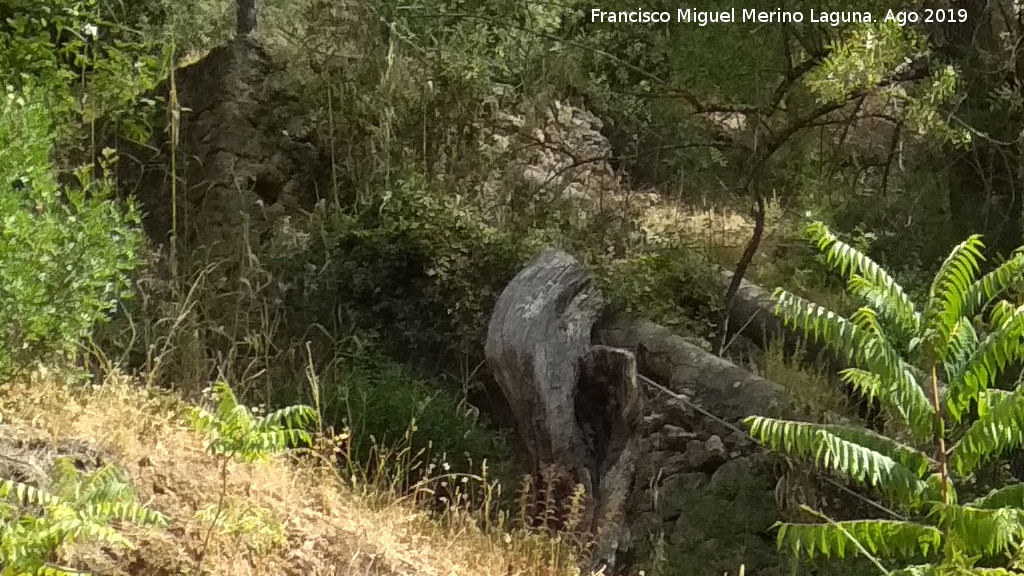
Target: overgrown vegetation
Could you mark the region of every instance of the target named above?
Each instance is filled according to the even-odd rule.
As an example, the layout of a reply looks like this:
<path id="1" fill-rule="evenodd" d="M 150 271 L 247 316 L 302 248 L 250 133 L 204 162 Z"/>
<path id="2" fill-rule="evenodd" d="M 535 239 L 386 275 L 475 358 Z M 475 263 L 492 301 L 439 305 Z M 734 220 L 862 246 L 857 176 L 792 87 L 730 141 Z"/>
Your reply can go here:
<path id="1" fill-rule="evenodd" d="M 34 486 L 11 480 L 0 480 L 0 552 L 0 567 L 5 575 L 17 576 L 43 574 L 65 576 L 83 573 L 77 567 L 59 564 L 58 553 L 66 551 L 80 542 L 100 543 L 107 546 L 132 548 L 132 543 L 110 524 L 121 521 L 142 525 L 167 526 L 169 518 L 136 503 L 133 489 L 117 469 L 108 465 L 83 475 L 68 458 L 61 458 L 54 463 L 49 491 L 42 491 Z"/>
<path id="2" fill-rule="evenodd" d="M 98 175 L 88 166 L 75 172 L 75 184 L 59 186 L 51 158 L 54 151 L 53 120 L 48 108 L 48 97 L 45 86 L 29 85 L 18 91 L 9 86 L 0 104 L 0 146 L 5 151 L 0 159 L 0 257 L 6 278 L 0 296 L 0 375 L 9 376 L 14 369 L 52 358 L 55 353 L 74 353 L 81 340 L 89 336 L 95 323 L 105 319 L 117 306 L 118 299 L 129 294 L 128 274 L 136 265 L 141 238 L 136 226 L 139 216 L 130 202 L 125 211 L 113 198 L 112 184 L 108 171 L 116 158 L 114 150 L 105 151 Z"/>
<path id="3" fill-rule="evenodd" d="M 982 240 L 975 235 L 956 247 L 935 276 L 925 304 L 920 309 L 887 271 L 819 223 L 810 228 L 811 237 L 830 265 L 848 280 L 850 292 L 865 303 L 849 319 L 783 290 L 777 291 L 778 311 L 785 321 L 827 346 L 853 365 L 839 373 L 845 382 L 869 399 L 878 399 L 896 426 L 889 437 L 853 426 L 816 424 L 757 417 L 748 419 L 752 435 L 773 449 L 811 462 L 844 479 L 873 487 L 892 509 L 893 518 L 832 520 L 815 511 L 826 522 L 817 524 L 782 523 L 779 527 L 779 544 L 801 555 L 868 556 L 883 573 L 913 574 L 1019 572 L 1021 533 L 1020 483 L 991 486 L 980 480 L 981 468 L 1022 444 L 1019 380 L 1008 391 L 996 388 L 1000 375 L 1021 356 L 1020 336 L 1024 310 L 1001 298 L 1024 279 L 1024 254 L 1019 253 L 980 277 Z M 988 319 L 983 333 L 975 325 L 982 313 Z M 918 558 L 926 563 L 908 564 Z"/>
<path id="4" fill-rule="evenodd" d="M 194 398 L 214 380 L 231 384 L 233 413 L 252 415 L 243 407 L 315 404 L 320 420 L 316 453 L 332 442 L 347 487 L 430 503 L 455 530 L 476 521 L 498 539 L 519 515 L 515 542 L 554 575 L 568 569 L 586 545 L 581 535 L 546 531 L 549 522 L 525 517 L 571 504 L 532 493 L 538 504 L 516 508 L 511 488 L 520 464 L 508 430 L 500 429 L 504 406 L 483 362 L 483 337 L 492 305 L 506 283 L 542 245 L 562 246 L 593 268 L 613 309 L 649 317 L 693 338 L 721 339 L 722 265 L 788 291 L 784 303 L 812 301 L 851 320 L 824 340 L 903 388 L 873 390 L 908 427 L 895 433 L 897 442 L 954 440 L 952 482 L 972 497 L 1001 473 L 981 471 L 971 430 L 1014 405 L 991 387 L 993 367 L 1007 372 L 1012 350 L 985 343 L 1000 333 L 1013 344 L 1015 309 L 983 306 L 1007 278 L 983 288 L 984 302 L 966 288 L 977 269 L 974 239 L 959 247 L 935 283 L 927 273 L 962 236 L 982 231 L 1005 256 L 1021 243 L 1020 110 L 1017 44 L 1024 31 L 995 0 L 961 6 L 976 34 L 967 39 L 958 27 L 879 22 L 888 6 L 868 1 L 876 22 L 837 25 L 627 26 L 589 22 L 591 6 L 579 2 L 429 2 L 289 0 L 261 1 L 257 43 L 271 54 L 259 88 L 237 98 L 265 98 L 277 154 L 305 150 L 306 189 L 292 189 L 272 170 L 242 179 L 247 162 L 272 164 L 267 158 L 224 163 L 240 173 L 218 175 L 260 198 L 223 237 L 243 240 L 227 257 L 191 243 L 190 216 L 223 207 L 203 198 L 209 182 L 188 181 L 189 137 L 205 111 L 180 107 L 177 77 L 233 37 L 235 2 L 46 0 L 0 5 L 0 269 L 0 382 L 70 360 L 95 372 L 137 372 L 142 380 Z M 229 496 L 229 457 L 221 455 L 219 501 L 199 516 L 254 546 L 268 552 L 291 533 L 269 506 Z M 826 378 L 775 344 L 760 359 L 763 375 L 792 385 L 814 414 L 847 409 Z M 818 230 L 821 246 L 846 276 L 857 274 L 852 295 L 817 265 L 819 255 L 793 243 L 809 217 L 833 223 L 855 249 Z M 114 168 L 143 165 L 151 150 L 174 158 L 148 205 L 135 207 L 138 184 Z M 915 476 L 897 496 L 918 513 L 933 494 L 924 472 L 865 457 L 883 487 L 908 469 Z M 950 388 L 943 409 L 922 405 L 900 371 L 905 360 L 915 381 L 925 382 L 934 362 Z M 943 534 L 967 523 L 946 501 L 931 518 L 948 550 L 971 553 L 970 543 Z M 804 428 L 786 428 L 812 456 L 825 437 Z M 814 528 L 818 544 L 843 542 L 834 530 Z M 987 326 L 969 331 L 963 319 L 985 311 Z M 863 296 L 879 307 L 875 316 L 855 309 Z M 899 292 L 875 264 L 875 260 L 903 281 Z M 867 376 L 844 372 L 853 386 L 869 387 Z M 932 473 L 930 452 L 909 452 Z M 674 12 L 679 7 L 659 0 L 644 8 Z M 967 360 L 992 349 L 981 370 Z M 822 9 L 817 3 L 799 1 L 787 10 Z M 822 316 L 812 326 L 821 330 L 841 320 Z M 138 228 L 141 221 L 159 242 L 146 242 Z M 922 314 L 909 314 L 909 302 L 927 303 Z M 999 549 L 1017 553 L 1014 534 Z M 615 0 L 603 10 L 637 9 Z M 807 315 L 809 303 L 788 311 Z"/>

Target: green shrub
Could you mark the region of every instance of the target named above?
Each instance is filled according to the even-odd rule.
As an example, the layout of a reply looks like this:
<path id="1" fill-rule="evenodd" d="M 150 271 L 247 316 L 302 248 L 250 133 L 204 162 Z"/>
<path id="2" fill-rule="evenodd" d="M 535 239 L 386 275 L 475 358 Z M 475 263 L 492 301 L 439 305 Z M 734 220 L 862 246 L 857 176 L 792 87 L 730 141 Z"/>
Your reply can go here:
<path id="1" fill-rule="evenodd" d="M 70 459 L 63 458 L 56 461 L 51 472 L 52 482 L 49 492 L 19 482 L 0 479 L 0 574 L 11 576 L 46 574 L 57 576 L 83 574 L 80 570 L 54 563 L 61 548 L 83 541 L 100 543 L 110 547 L 132 548 L 132 543 L 110 524 L 119 521 L 143 525 L 167 526 L 168 520 L 164 515 L 137 504 L 134 491 L 117 469 L 107 466 L 88 474 L 81 474 Z"/>
<path id="2" fill-rule="evenodd" d="M 954 248 L 935 276 L 923 305 L 916 303 L 891 275 L 854 246 L 842 241 L 819 222 L 807 230 L 828 264 L 847 280 L 850 293 L 864 303 L 848 318 L 779 288 L 774 295 L 783 321 L 823 344 L 852 366 L 839 372 L 842 379 L 869 399 L 877 399 L 892 421 L 891 437 L 853 425 L 824 425 L 759 417 L 747 418 L 753 436 L 773 450 L 811 463 L 853 483 L 872 487 L 885 500 L 894 517 L 834 521 L 807 507 L 822 523 L 779 523 L 778 543 L 800 556 L 866 557 L 884 574 L 1020 574 L 1019 556 L 1024 536 L 1024 482 L 983 487 L 978 481 L 985 467 L 1024 445 L 1024 393 L 1019 376 L 1010 391 L 996 389 L 997 377 L 1023 356 L 1024 309 L 1002 298 L 1024 280 L 1024 252 L 1020 251 L 982 277 L 980 271 L 982 240 L 974 235 Z M 988 316 L 987 334 L 975 328 L 981 316 Z"/>
<path id="3" fill-rule="evenodd" d="M 355 215 L 325 208 L 307 225 L 312 234 L 305 250 L 268 261 L 268 265 L 278 277 L 287 280 L 285 300 L 295 326 L 333 322 L 325 327 L 335 334 L 347 329 L 376 335 L 389 353 L 400 359 L 481 358 L 487 323 L 494 301 L 530 253 L 525 243 L 488 225 L 456 197 L 448 196 L 409 178 L 388 194 L 374 207 Z"/>
<path id="4" fill-rule="evenodd" d="M 444 389 L 440 384 L 417 378 L 409 369 L 391 361 L 377 360 L 370 362 L 351 363 L 339 370 L 333 383 L 325 382 L 322 386 L 325 399 L 325 411 L 331 421 L 344 421 L 348 424 L 351 457 L 358 463 L 365 463 L 378 449 L 407 448 L 412 455 L 421 454 L 421 459 L 443 459 L 459 471 L 478 472 L 480 464 L 486 459 L 493 475 L 498 478 L 507 477 L 513 457 L 505 434 L 492 428 L 480 413 Z"/>
<path id="5" fill-rule="evenodd" d="M 30 88 L 20 91 L 8 88 L 0 101 L 0 266 L 4 271 L 4 280 L 0 288 L 0 374 L 7 374 L 14 366 L 74 350 L 79 340 L 89 334 L 92 327 L 116 307 L 118 298 L 127 295 L 128 284 L 126 274 L 134 267 L 141 238 L 136 228 L 139 216 L 130 202 L 126 212 L 111 196 L 112 185 L 106 173 L 115 158 L 108 152 L 102 164 L 103 174 L 96 178 L 89 167 L 77 171 L 78 186 L 59 186 L 51 159 L 54 144 L 53 128 L 42 91 Z"/>
<path id="6" fill-rule="evenodd" d="M 711 303 L 719 301 L 718 282 L 710 276 L 718 270 L 696 252 L 683 248 L 675 248 L 640 254 L 624 260 L 598 260 L 595 267 L 603 291 L 614 309 L 650 319 L 690 335 L 703 337 L 707 335 L 715 311 Z"/>

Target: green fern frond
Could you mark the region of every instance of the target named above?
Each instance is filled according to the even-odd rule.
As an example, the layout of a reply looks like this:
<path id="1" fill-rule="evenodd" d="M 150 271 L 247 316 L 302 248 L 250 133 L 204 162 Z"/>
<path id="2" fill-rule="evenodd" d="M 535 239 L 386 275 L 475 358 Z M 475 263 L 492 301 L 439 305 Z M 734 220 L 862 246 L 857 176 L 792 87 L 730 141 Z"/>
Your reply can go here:
<path id="1" fill-rule="evenodd" d="M 851 388 L 865 398 L 870 403 L 878 399 L 883 406 L 887 408 L 894 403 L 892 399 L 881 399 L 888 389 L 883 387 L 881 377 L 874 373 L 858 368 L 848 368 L 839 371 L 838 375 L 842 381 L 851 386 Z"/>
<path id="2" fill-rule="evenodd" d="M 947 400 L 947 408 L 954 421 L 958 422 L 963 412 L 978 395 L 982 391 L 990 387 L 998 375 L 1004 371 L 1010 363 L 1024 358 L 1024 306 L 1016 308 L 1010 315 L 1000 311 L 999 327 L 990 333 L 977 347 L 966 362 L 959 377 L 951 380 Z"/>
<path id="3" fill-rule="evenodd" d="M 1024 443 L 1024 388 L 1018 388 L 1015 392 L 1002 396 L 1002 400 L 988 407 L 984 414 L 969 426 L 963 438 L 955 445 L 949 464 L 961 475 L 968 475 L 984 462 Z"/>
<path id="4" fill-rule="evenodd" d="M 994 490 L 984 496 L 967 503 L 968 507 L 980 509 L 993 509 L 1005 507 L 1014 507 L 1024 509 L 1024 483 L 1016 483 Z"/>
<path id="5" fill-rule="evenodd" d="M 846 318 L 834 312 L 782 289 L 776 289 L 773 295 L 776 305 L 776 315 L 782 319 L 785 325 L 824 345 L 847 362 L 852 361 L 853 355 L 870 341 L 871 335 L 864 332 Z"/>
<path id="6" fill-rule="evenodd" d="M 980 262 L 984 260 L 981 250 L 984 246 L 979 235 L 973 235 L 953 249 L 940 268 L 931 285 L 922 323 L 930 345 L 930 350 L 941 361 L 946 361 L 951 334 L 957 322 L 963 316 L 965 298 L 973 285 L 980 270 Z"/>
<path id="7" fill-rule="evenodd" d="M 963 316 L 972 317 L 978 313 L 990 302 L 1008 290 L 1020 284 L 1024 279 L 1024 251 L 1019 250 L 1014 253 L 1010 259 L 1004 262 L 975 282 L 963 297 Z"/>
<path id="8" fill-rule="evenodd" d="M 903 521 L 870 520 L 836 522 L 827 524 L 802 524 L 784 523 L 778 525 L 777 543 L 780 549 L 788 548 L 796 555 L 802 555 L 812 558 L 819 556 L 843 558 L 861 554 L 855 542 L 873 555 L 888 558 L 904 558 L 925 557 L 937 550 L 941 544 L 942 534 L 937 528 L 928 525 Z"/>
<path id="9" fill-rule="evenodd" d="M 80 494 L 86 501 L 107 503 L 131 501 L 135 499 L 134 491 L 121 472 L 115 467 L 107 465 L 95 471 L 83 480 L 80 489 Z"/>
<path id="10" fill-rule="evenodd" d="M 962 317 L 957 323 L 950 335 L 950 343 L 948 350 L 947 359 L 943 366 L 947 382 L 958 383 L 970 363 L 971 356 L 977 351 L 979 344 L 978 335 L 973 323 L 969 318 Z M 958 415 L 954 418 L 958 422 Z M 954 386 L 954 391 L 959 387 Z"/>
<path id="11" fill-rule="evenodd" d="M 11 480 L 0 480 L 0 499 L 12 499 L 18 504 L 22 506 L 46 506 L 56 502 L 57 498 L 32 486 L 19 482 Z"/>
<path id="12" fill-rule="evenodd" d="M 126 521 L 141 526 L 147 525 L 160 526 L 168 526 L 169 520 L 165 515 L 132 502 L 99 502 L 90 504 L 83 508 L 82 515 L 86 517 L 101 518 L 105 520 L 113 520 Z"/>
<path id="13" fill-rule="evenodd" d="M 918 478 L 923 478 L 935 465 L 934 461 L 926 454 L 914 448 L 901 443 L 893 439 L 866 428 L 836 425 L 822 425 L 823 429 L 839 438 L 869 449 L 892 459 L 916 474 Z"/>
<path id="14" fill-rule="evenodd" d="M 881 294 L 881 300 L 886 302 L 885 311 L 878 307 L 880 312 L 890 314 L 897 323 L 908 328 L 911 333 L 916 332 L 920 323 L 920 316 L 909 296 L 890 274 L 866 255 L 852 246 L 838 239 L 823 223 L 815 222 L 808 226 L 807 232 L 811 240 L 826 257 L 826 262 L 840 273 L 845 279 L 852 280 L 856 275 L 863 280 L 857 283 L 873 286 L 875 291 L 860 290 L 859 296 L 868 296 L 868 303 L 873 304 Z"/>
<path id="15" fill-rule="evenodd" d="M 40 533 L 40 540 L 52 544 L 55 549 L 57 544 L 89 540 L 122 547 L 130 550 L 134 546 L 117 530 L 110 526 L 91 518 L 78 515 L 70 518 L 49 523 Z"/>
<path id="16" fill-rule="evenodd" d="M 295 405 L 279 409 L 267 415 L 258 421 L 257 426 L 258 429 L 266 429 L 267 427 L 282 426 L 289 428 L 303 428 L 316 421 L 318 417 L 317 412 L 310 407 L 305 405 Z"/>
<path id="17" fill-rule="evenodd" d="M 859 325 L 835 313 L 791 293 L 779 289 L 773 294 L 776 301 L 776 312 L 786 325 L 800 331 L 812 339 L 821 343 L 847 362 L 851 362 L 878 375 L 884 384 L 885 395 L 877 394 L 880 399 L 888 402 L 888 407 L 901 416 L 909 427 L 923 437 L 929 436 L 934 426 L 934 412 L 922 388 L 918 385 L 912 369 L 889 344 L 881 333 L 874 330 L 875 323 L 873 313 L 863 308 L 858 317 Z"/>
<path id="18" fill-rule="evenodd" d="M 968 556 L 979 554 L 991 557 L 1000 554 L 1010 552 L 1019 546 L 1024 536 L 1024 509 L 1004 507 L 989 509 L 953 505 L 947 506 L 937 505 L 932 511 L 930 515 L 939 525 L 947 527 L 952 537 L 956 538 L 960 550 Z"/>
<path id="19" fill-rule="evenodd" d="M 1014 392 L 993 388 L 991 389 L 983 390 L 978 394 L 977 405 L 978 416 L 982 417 L 997 406 L 1011 397 Z"/>
<path id="20" fill-rule="evenodd" d="M 928 400 L 913 374 L 913 370 L 874 327 L 878 326 L 873 312 L 867 309 L 859 310 L 857 324 L 825 308 L 779 288 L 775 291 L 776 311 L 785 324 L 824 345 L 845 361 L 879 375 L 889 396 L 878 395 L 881 401 L 889 400 L 892 408 L 904 418 L 906 423 L 919 434 L 929 435 L 933 427 L 933 411 Z"/>
<path id="21" fill-rule="evenodd" d="M 889 299 L 887 293 L 860 275 L 855 275 L 850 278 L 846 288 L 850 294 L 857 297 L 869 307 L 877 312 L 880 317 L 895 330 L 894 336 L 898 337 L 901 341 L 908 341 L 918 330 L 916 315 L 909 314 L 896 303 Z"/>
<path id="22" fill-rule="evenodd" d="M 1004 326 L 1006 322 L 1010 321 L 1016 311 L 1016 306 L 1005 300 L 998 300 L 993 304 L 989 314 L 989 327 L 994 330 Z"/>
<path id="23" fill-rule="evenodd" d="M 750 435 L 772 450 L 793 456 L 812 460 L 816 465 L 837 475 L 855 482 L 872 486 L 894 501 L 913 507 L 920 505 L 925 486 L 920 479 L 927 461 L 922 455 L 907 447 L 873 437 L 871 432 L 846 427 L 797 422 L 754 416 L 743 421 L 750 427 Z M 886 454 L 847 438 L 865 439 L 871 444 L 891 453 Z M 903 464 L 899 460 L 907 462 L 913 469 Z"/>
<path id="24" fill-rule="evenodd" d="M 256 418 L 248 407 L 242 405 L 226 383 L 218 382 L 211 389 L 217 404 L 213 412 L 198 408 L 192 409 L 193 426 L 208 438 L 208 450 L 213 454 L 227 456 L 240 456 L 249 461 L 261 460 L 273 453 L 292 447 L 311 444 L 310 434 L 301 429 L 317 419 L 317 414 L 311 407 L 302 405 L 286 407 L 273 412 L 261 418 Z"/>

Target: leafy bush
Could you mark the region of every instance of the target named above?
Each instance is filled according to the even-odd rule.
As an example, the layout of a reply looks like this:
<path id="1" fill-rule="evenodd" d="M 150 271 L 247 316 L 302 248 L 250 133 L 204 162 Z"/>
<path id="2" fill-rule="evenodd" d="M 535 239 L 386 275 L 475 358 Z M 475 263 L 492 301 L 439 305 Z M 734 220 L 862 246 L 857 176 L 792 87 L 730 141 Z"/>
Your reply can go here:
<path id="1" fill-rule="evenodd" d="M 20 91 L 8 88 L 0 104 L 0 266 L 4 271 L 4 281 L 0 287 L 0 374 L 8 373 L 15 365 L 48 357 L 55 353 L 72 352 L 80 339 L 117 306 L 117 299 L 128 294 L 127 273 L 134 267 L 141 238 L 136 228 L 139 216 L 130 202 L 126 211 L 111 197 L 112 184 L 106 173 L 115 157 L 109 152 L 102 164 L 103 174 L 96 178 L 89 167 L 77 171 L 78 186 L 59 186 L 50 158 L 54 145 L 53 128 L 42 90 L 30 88 Z"/>
<path id="2" fill-rule="evenodd" d="M 270 542 L 281 540 L 273 537 L 273 526 L 261 524 L 261 518 L 257 516 L 241 523 L 237 518 L 227 522 L 222 517 L 230 508 L 228 504 L 228 465 L 232 459 L 241 458 L 248 462 L 264 460 L 273 454 L 294 447 L 311 445 L 311 436 L 304 428 L 317 420 L 319 415 L 309 406 L 301 405 L 288 406 L 262 416 L 257 416 L 258 411 L 239 403 L 235 394 L 225 382 L 216 382 L 208 392 L 215 404 L 213 411 L 195 407 L 190 414 L 194 428 L 208 440 L 207 450 L 219 459 L 221 483 L 220 492 L 216 506 L 199 512 L 199 516 L 211 524 L 196 564 L 196 574 L 202 574 L 201 567 L 215 527 L 238 537 L 247 534 L 242 528 L 248 525 L 248 534 L 266 536 L 269 530 Z"/>
<path id="3" fill-rule="evenodd" d="M 428 459 L 443 459 L 462 472 L 478 472 L 480 464 L 486 459 L 495 476 L 503 479 L 508 477 L 512 455 L 506 436 L 489 426 L 487 420 L 474 408 L 447 392 L 439 384 L 417 378 L 407 368 L 384 359 L 369 363 L 352 363 L 340 370 L 333 385 L 324 384 L 325 394 L 330 394 L 325 410 L 334 416 L 333 421 L 345 421 L 348 425 L 351 457 L 363 464 L 379 449 L 407 448 L 413 454 Z"/>
<path id="4" fill-rule="evenodd" d="M 1018 559 L 1024 536 L 1024 482 L 1001 486 L 985 495 L 966 498 L 983 466 L 1024 444 L 1024 391 L 1019 377 L 1010 391 L 995 389 L 996 378 L 1013 362 L 1024 358 L 1024 310 L 1000 298 L 1024 279 L 1024 252 L 1019 252 L 979 279 L 982 243 L 976 235 L 956 246 L 936 275 L 921 310 L 892 276 L 853 246 L 837 239 L 823 224 L 815 223 L 808 232 L 828 263 L 849 281 L 849 291 L 865 304 L 848 318 L 780 289 L 775 292 L 779 315 L 790 325 L 817 339 L 853 366 L 839 373 L 844 381 L 869 398 L 877 398 L 897 427 L 891 438 L 864 428 L 750 417 L 751 434 L 772 449 L 806 460 L 850 481 L 872 487 L 896 508 L 896 518 L 831 521 L 819 524 L 780 523 L 777 542 L 804 556 L 860 556 L 869 558 L 883 573 L 890 573 L 884 564 L 900 566 L 899 574 L 988 573 L 993 566 L 1021 570 Z M 989 320 L 988 333 L 980 333 L 975 324 L 986 309 Z M 957 487 L 963 491 L 964 504 L 958 496 Z"/>
<path id="5" fill-rule="evenodd" d="M 117 530 L 110 526 L 111 521 L 126 521 L 141 525 L 167 525 L 168 519 L 161 514 L 136 504 L 134 492 L 118 470 L 108 466 L 86 475 L 81 474 L 69 459 L 58 459 L 52 471 L 52 489 L 48 492 L 11 480 L 0 480 L 0 574 L 7 576 L 50 574 L 58 576 L 81 574 L 80 570 L 56 564 L 56 556 L 62 547 L 83 541 L 129 548 L 133 545 Z"/>
<path id="6" fill-rule="evenodd" d="M 459 201 L 409 178 L 388 194 L 375 206 L 356 215 L 323 209 L 308 225 L 311 235 L 306 250 L 267 262 L 278 277 L 287 280 L 286 303 L 295 325 L 302 326 L 333 321 L 327 328 L 336 333 L 353 329 L 378 336 L 389 353 L 401 358 L 481 358 L 486 324 L 494 301 L 528 255 L 524 243 L 484 223 L 472 210 Z"/>
<path id="7" fill-rule="evenodd" d="M 601 286 L 613 308 L 647 318 L 692 335 L 707 336 L 714 311 L 710 303 L 720 300 L 719 283 L 709 275 L 716 273 L 716 268 L 694 251 L 684 248 L 675 248 L 637 255 L 625 260 L 610 261 L 606 259 L 598 260 L 595 265 Z"/>
<path id="8" fill-rule="evenodd" d="M 161 9 L 148 1 L 128 3 L 91 0 L 13 0 L 0 7 L 0 84 L 21 89 L 28 85 L 45 86 L 46 103 L 52 117 L 61 159 L 85 152 L 88 158 L 96 153 L 96 143 L 106 136 L 105 127 L 115 127 L 121 136 L 144 140 L 150 129 L 148 114 L 155 110 L 153 100 L 139 97 L 154 88 L 160 79 L 168 61 L 160 31 L 153 29 L 151 19 Z"/>

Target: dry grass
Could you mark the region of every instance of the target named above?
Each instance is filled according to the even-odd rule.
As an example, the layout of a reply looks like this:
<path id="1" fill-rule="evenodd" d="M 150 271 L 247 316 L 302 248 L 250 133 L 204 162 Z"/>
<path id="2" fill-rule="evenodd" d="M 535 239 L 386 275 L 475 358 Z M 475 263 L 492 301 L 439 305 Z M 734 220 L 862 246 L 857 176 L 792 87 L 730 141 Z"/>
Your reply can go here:
<path id="1" fill-rule="evenodd" d="M 565 545 L 537 535 L 496 529 L 484 534 L 469 517 L 461 521 L 452 513 L 443 524 L 420 507 L 397 498 L 382 506 L 380 498 L 368 498 L 340 482 L 333 468 L 314 457 L 281 456 L 260 464 L 232 463 L 229 476 L 227 524 L 215 531 L 203 564 L 203 573 L 222 575 L 462 575 L 567 575 L 579 572 L 564 568 Z M 187 403 L 164 392 L 142 388 L 128 378 L 111 378 L 101 386 L 71 386 L 61 375 L 39 374 L 28 381 L 0 386 L 0 430 L 6 438 L 20 438 L 42 452 L 58 453 L 70 446 L 83 447 L 125 470 L 134 483 L 141 502 L 172 517 L 167 530 L 124 528 L 126 534 L 138 547 L 132 551 L 76 550 L 71 561 L 108 575 L 192 575 L 210 525 L 198 519 L 217 503 L 219 490 L 218 461 L 206 452 L 202 441 L 186 423 Z"/>
<path id="2" fill-rule="evenodd" d="M 815 420 L 837 416 L 843 418 L 856 418 L 856 408 L 847 394 L 828 374 L 824 369 L 811 360 L 804 357 L 804 353 L 800 351 L 793 355 L 787 355 L 781 341 L 775 340 L 767 345 L 758 365 L 750 366 L 753 370 L 769 380 L 786 387 L 800 403 L 806 417 Z"/>
<path id="3" fill-rule="evenodd" d="M 752 234 L 755 220 L 749 215 L 740 213 L 728 207 L 704 206 L 684 206 L 672 201 L 659 200 L 648 203 L 641 218 L 641 225 L 650 243 L 673 242 L 693 245 L 708 250 L 711 254 L 725 260 L 734 259 L 739 256 Z M 784 211 L 777 197 L 772 197 L 766 205 L 764 245 L 768 246 L 785 235 L 787 231 L 784 219 Z"/>

